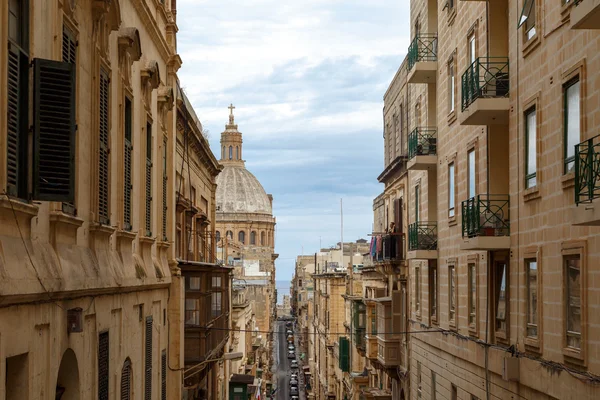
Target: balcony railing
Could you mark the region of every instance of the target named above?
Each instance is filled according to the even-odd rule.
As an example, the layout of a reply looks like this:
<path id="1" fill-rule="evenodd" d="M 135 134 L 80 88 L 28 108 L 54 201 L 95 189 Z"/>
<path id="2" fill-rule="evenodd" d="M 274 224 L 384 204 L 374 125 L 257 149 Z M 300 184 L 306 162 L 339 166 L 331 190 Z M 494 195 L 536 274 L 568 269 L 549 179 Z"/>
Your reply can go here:
<path id="1" fill-rule="evenodd" d="M 502 195 L 486 194 L 484 195 L 478 195 L 462 202 L 462 236 L 467 237 L 490 236 L 509 236 L 510 232 L 509 207 L 509 195 Z"/>
<path id="2" fill-rule="evenodd" d="M 590 203 L 595 199 L 600 197 L 600 134 L 575 146 L 575 200 L 576 204 L 585 203 Z"/>
<path id="3" fill-rule="evenodd" d="M 404 233 L 394 233 L 375 237 L 377 241 L 374 261 L 379 262 L 401 260 L 405 259 L 404 254 Z"/>
<path id="4" fill-rule="evenodd" d="M 408 141 L 408 157 L 411 159 L 417 156 L 430 155 L 436 155 L 437 147 L 437 131 L 435 128 L 417 127 L 409 134 Z"/>
<path id="5" fill-rule="evenodd" d="M 412 69 L 414 65 L 418 62 L 437 61 L 437 34 L 420 34 L 416 35 L 409 47 L 408 52 L 408 70 Z"/>
<path id="6" fill-rule="evenodd" d="M 437 222 L 417 222 L 409 225 L 409 251 L 422 250 L 437 250 Z"/>
<path id="7" fill-rule="evenodd" d="M 461 102 L 463 111 L 476 100 L 479 98 L 490 98 L 507 97 L 509 93 L 509 62 L 507 57 L 482 57 L 475 60 L 462 75 L 462 95 Z"/>

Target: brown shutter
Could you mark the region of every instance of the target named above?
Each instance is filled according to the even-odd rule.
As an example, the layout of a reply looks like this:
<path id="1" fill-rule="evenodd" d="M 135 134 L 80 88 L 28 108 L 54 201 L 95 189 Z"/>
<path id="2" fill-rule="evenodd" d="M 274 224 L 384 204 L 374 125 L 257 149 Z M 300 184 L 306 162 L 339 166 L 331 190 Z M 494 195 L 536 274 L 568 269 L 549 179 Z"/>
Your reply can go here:
<path id="1" fill-rule="evenodd" d="M 153 320 L 151 316 L 146 318 L 145 341 L 145 382 L 145 389 L 144 400 L 152 400 L 152 360 L 153 324 Z"/>
<path id="2" fill-rule="evenodd" d="M 98 353 L 98 400 L 108 400 L 109 392 L 109 332 L 104 332 L 99 334 Z"/>
<path id="3" fill-rule="evenodd" d="M 126 359 L 122 370 L 121 381 L 121 400 L 131 400 L 131 375 L 132 371 L 130 359 Z"/>
<path id="4" fill-rule="evenodd" d="M 21 97 L 22 93 L 21 70 L 21 55 L 19 49 L 14 45 L 9 42 L 8 51 L 8 77 L 7 94 L 8 95 L 7 108 L 7 190 L 10 195 L 17 196 L 19 193 L 19 173 L 20 133 L 22 126 L 22 112 L 26 114 L 26 110 L 21 110 Z"/>
<path id="5" fill-rule="evenodd" d="M 167 176 L 168 178 L 167 169 L 167 141 L 166 137 L 163 141 L 163 166 L 162 189 L 162 220 L 163 240 L 166 241 L 168 240 L 167 229 L 167 183 Z"/>
<path id="6" fill-rule="evenodd" d="M 166 400 L 167 398 L 167 357 L 166 350 L 163 350 L 161 357 L 161 400 Z"/>
<path id="7" fill-rule="evenodd" d="M 99 103 L 99 143 L 98 166 L 98 222 L 105 225 L 110 225 L 109 212 L 109 93 L 110 81 L 107 73 L 101 69 L 100 74 Z"/>
<path id="8" fill-rule="evenodd" d="M 76 64 L 76 49 L 78 44 L 76 40 L 74 35 L 71 30 L 64 26 L 63 27 L 63 31 L 62 54 L 62 61 L 67 63 Z"/>
<path id="9" fill-rule="evenodd" d="M 38 200 L 68 202 L 74 202 L 75 168 L 75 64 L 42 59 L 34 59 L 34 124 L 33 141 L 34 145 L 33 158 L 33 198 Z"/>
<path id="10" fill-rule="evenodd" d="M 145 220 L 146 236 L 152 236 L 152 223 L 151 219 L 152 209 L 152 166 L 153 168 L 152 159 L 152 124 L 147 123 L 146 139 L 147 139 L 146 167 L 145 174 L 146 172 L 145 181 Z"/>
<path id="11" fill-rule="evenodd" d="M 132 105 L 130 100 L 126 97 L 125 102 L 125 129 L 124 152 L 124 230 L 132 230 L 131 219 L 131 212 L 132 206 L 131 202 L 132 188 L 132 149 L 133 151 L 132 142 Z"/>

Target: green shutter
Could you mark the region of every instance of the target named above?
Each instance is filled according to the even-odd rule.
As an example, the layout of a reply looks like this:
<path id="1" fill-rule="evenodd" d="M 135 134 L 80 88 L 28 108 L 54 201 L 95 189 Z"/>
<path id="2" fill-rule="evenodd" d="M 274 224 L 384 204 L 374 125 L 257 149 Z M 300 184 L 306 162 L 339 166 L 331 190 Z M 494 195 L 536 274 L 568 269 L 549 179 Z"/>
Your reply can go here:
<path id="1" fill-rule="evenodd" d="M 105 225 L 110 225 L 109 212 L 109 120 L 109 92 L 110 82 L 108 74 L 103 70 L 100 71 L 99 104 L 99 143 L 98 166 L 98 222 Z"/>
<path id="2" fill-rule="evenodd" d="M 131 202 L 132 190 L 132 151 L 133 149 L 131 139 L 132 141 L 132 106 L 130 98 L 125 98 L 125 129 L 124 152 L 124 230 L 132 230 L 131 219 L 131 214 L 132 206 Z"/>
<path id="3" fill-rule="evenodd" d="M 167 398 L 167 355 L 166 350 L 163 350 L 161 357 L 161 400 L 166 400 Z"/>
<path id="4" fill-rule="evenodd" d="M 145 205 L 145 220 L 146 236 L 152 236 L 152 223 L 151 219 L 152 207 L 152 142 L 152 126 L 149 122 L 147 125 L 146 136 L 147 146 L 146 161 L 145 194 L 146 198 Z"/>
<path id="5" fill-rule="evenodd" d="M 339 368 L 344 372 L 349 372 L 349 342 L 348 338 L 344 337 L 339 337 Z"/>
<path id="6" fill-rule="evenodd" d="M 21 55 L 17 46 L 9 43 L 8 50 L 8 66 L 7 95 L 8 95 L 7 108 L 7 190 L 10 195 L 17 196 L 19 193 L 19 154 L 21 149 L 20 142 L 20 133 L 22 126 L 21 97 L 22 93 L 21 70 Z"/>
<path id="7" fill-rule="evenodd" d="M 33 156 L 33 198 L 38 200 L 68 202 L 74 202 L 75 172 L 75 68 L 74 64 L 42 59 L 34 59 L 34 110 L 33 143 L 34 147 Z"/>
<path id="8" fill-rule="evenodd" d="M 64 26 L 63 27 L 63 31 L 62 54 L 62 61 L 67 63 L 76 64 L 76 49 L 78 44 L 76 40 L 74 35 L 71 30 Z"/>
<path id="9" fill-rule="evenodd" d="M 109 396 L 109 332 L 104 332 L 99 334 L 98 349 L 98 400 L 108 400 Z"/>
<path id="10" fill-rule="evenodd" d="M 151 316 L 146 318 L 145 341 L 145 376 L 144 380 L 145 386 L 144 385 L 145 390 L 144 397 L 145 400 L 152 400 L 152 353 L 153 339 L 152 335 L 153 331 L 153 320 Z"/>

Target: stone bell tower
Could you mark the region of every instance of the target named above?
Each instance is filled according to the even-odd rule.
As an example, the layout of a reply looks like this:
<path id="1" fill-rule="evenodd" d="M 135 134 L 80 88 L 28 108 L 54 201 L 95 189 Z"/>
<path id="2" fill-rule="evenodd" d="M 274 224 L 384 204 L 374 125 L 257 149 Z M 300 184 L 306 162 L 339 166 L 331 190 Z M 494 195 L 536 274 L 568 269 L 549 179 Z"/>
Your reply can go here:
<path id="1" fill-rule="evenodd" d="M 229 121 L 221 135 L 221 157 L 220 162 L 223 164 L 244 164 L 242 157 L 242 134 L 238 131 L 238 127 L 234 120 L 233 110 L 236 108 L 231 104 L 228 108 L 230 109 Z"/>

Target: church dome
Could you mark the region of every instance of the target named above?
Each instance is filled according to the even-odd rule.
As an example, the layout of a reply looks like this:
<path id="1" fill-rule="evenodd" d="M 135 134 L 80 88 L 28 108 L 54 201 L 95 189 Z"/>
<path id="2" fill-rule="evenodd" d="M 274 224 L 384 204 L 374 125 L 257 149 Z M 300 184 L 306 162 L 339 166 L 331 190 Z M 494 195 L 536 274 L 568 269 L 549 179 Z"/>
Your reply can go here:
<path id="1" fill-rule="evenodd" d="M 217 178 L 217 190 L 216 195 L 217 205 L 219 212 L 230 213 L 251 213 L 272 214 L 272 209 L 270 200 L 263 187 L 255 176 L 245 168 L 243 165 L 226 165 Z"/>

